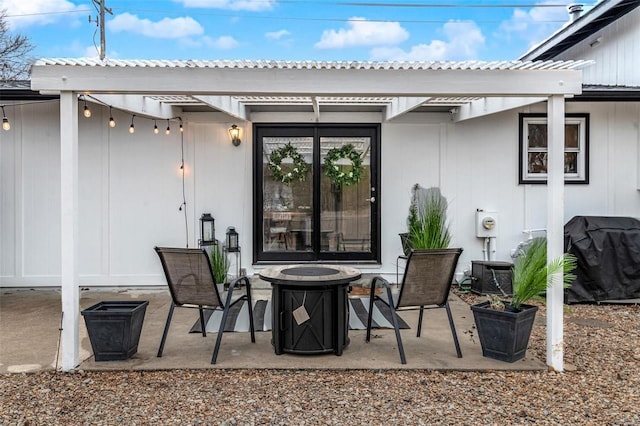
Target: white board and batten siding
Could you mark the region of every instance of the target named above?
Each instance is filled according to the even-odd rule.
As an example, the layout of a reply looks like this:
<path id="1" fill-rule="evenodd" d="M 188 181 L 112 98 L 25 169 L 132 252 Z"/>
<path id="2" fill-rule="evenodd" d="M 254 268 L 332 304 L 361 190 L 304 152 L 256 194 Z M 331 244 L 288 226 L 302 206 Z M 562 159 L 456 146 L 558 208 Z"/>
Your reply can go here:
<path id="1" fill-rule="evenodd" d="M 583 85 L 595 85 L 640 87 L 640 72 L 638 68 L 640 61 L 640 8 L 637 8 L 613 22 L 581 42 L 571 47 L 553 59 L 558 60 L 593 60 L 594 64 L 583 69 Z"/>
<path id="2" fill-rule="evenodd" d="M 136 134 L 128 134 L 131 116 L 114 112 L 118 126 L 112 130 L 106 125 L 110 111 L 94 105 L 92 119 L 79 118 L 79 282 L 81 286 L 157 286 L 165 283 L 154 245 L 196 246 L 199 235 L 198 218 L 205 211 L 214 215 L 217 237 L 222 240 L 227 226 L 236 226 L 243 252 L 243 266 L 252 274 L 252 142 L 251 123 L 243 123 L 242 145 L 234 147 L 228 138 L 229 117 L 221 114 L 192 115 L 185 118 L 184 149 L 188 231 L 180 207 L 183 197 L 180 170 L 181 148 L 179 132 L 152 134 L 153 121 L 136 119 Z M 510 252 L 523 237 L 521 230 L 546 227 L 546 189 L 545 185 L 518 185 L 518 112 L 546 112 L 545 103 L 453 124 L 448 114 L 410 113 L 382 125 L 381 171 L 382 265 L 361 270 L 386 275 L 395 280 L 395 260 L 401 249 L 398 233 L 405 231 L 411 185 L 440 186 L 450 203 L 449 214 L 455 245 L 464 248 L 457 272 L 470 267 L 470 261 L 482 259 L 483 239 L 475 237 L 475 212 L 477 208 L 499 212 L 495 260 L 510 260 Z M 59 104 L 54 102 L 11 108 L 12 131 L 0 131 L 0 287 L 58 286 L 60 282 L 60 136 Z M 575 215 L 640 215 L 640 192 L 636 190 L 640 137 L 640 103 L 569 103 L 565 104 L 567 112 L 590 113 L 591 125 L 590 184 L 565 186 L 565 222 Z M 362 121 L 363 116 L 343 113 L 341 121 Z M 291 122 L 290 117 L 282 113 L 281 122 Z"/>

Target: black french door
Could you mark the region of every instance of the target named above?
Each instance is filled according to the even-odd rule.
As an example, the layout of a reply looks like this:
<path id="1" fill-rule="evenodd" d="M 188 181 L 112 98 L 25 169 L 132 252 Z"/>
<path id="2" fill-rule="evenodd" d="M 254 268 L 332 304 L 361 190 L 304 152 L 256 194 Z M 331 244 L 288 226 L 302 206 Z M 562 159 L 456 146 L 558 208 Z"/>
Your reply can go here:
<path id="1" fill-rule="evenodd" d="M 379 262 L 379 168 L 380 126 L 376 124 L 338 124 L 294 125 L 254 124 L 254 214 L 253 257 L 255 263 L 336 261 L 353 262 Z"/>

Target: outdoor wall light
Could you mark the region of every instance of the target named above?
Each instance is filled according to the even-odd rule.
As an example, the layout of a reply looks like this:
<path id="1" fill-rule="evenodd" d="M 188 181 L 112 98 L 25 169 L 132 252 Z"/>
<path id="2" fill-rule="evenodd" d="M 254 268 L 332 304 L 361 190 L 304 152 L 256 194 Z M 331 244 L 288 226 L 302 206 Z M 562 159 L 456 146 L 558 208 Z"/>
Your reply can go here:
<path id="1" fill-rule="evenodd" d="M 11 129 L 11 126 L 8 118 L 6 115 L 5 111 L 4 106 L 1 106 L 2 110 L 2 116 L 3 114 L 2 122 L 2 126 L 3 130 L 7 131 Z"/>
<path id="2" fill-rule="evenodd" d="M 200 222 L 201 231 L 200 234 L 201 235 L 200 244 L 202 246 L 211 245 L 215 244 L 215 234 L 214 219 L 210 213 L 204 213 L 201 215 Z"/>
<path id="3" fill-rule="evenodd" d="M 240 145 L 241 141 L 240 136 L 240 129 L 237 125 L 233 124 L 228 130 L 232 143 L 236 147 Z"/>

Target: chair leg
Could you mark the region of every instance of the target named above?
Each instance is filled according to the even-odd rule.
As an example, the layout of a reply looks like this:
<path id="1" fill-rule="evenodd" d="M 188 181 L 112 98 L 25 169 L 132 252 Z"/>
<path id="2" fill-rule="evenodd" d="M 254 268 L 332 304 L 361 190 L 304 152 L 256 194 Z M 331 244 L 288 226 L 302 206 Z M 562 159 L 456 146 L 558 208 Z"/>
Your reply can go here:
<path id="1" fill-rule="evenodd" d="M 400 355 L 402 365 L 407 363 L 400 332 L 399 327 L 396 310 L 394 305 L 392 295 L 391 288 L 386 282 L 385 285 L 387 290 L 388 300 L 392 302 L 390 304 L 392 320 L 396 337 L 398 348 Z"/>
<path id="2" fill-rule="evenodd" d="M 246 297 L 248 305 L 249 317 L 250 324 L 251 342 L 255 344 L 255 332 L 253 312 L 252 304 L 251 291 L 251 287 L 250 282 L 248 278 L 244 277 L 245 284 L 246 288 Z"/>
<path id="3" fill-rule="evenodd" d="M 462 358 L 462 355 L 454 323 L 450 308 L 448 301 L 447 301 L 445 305 L 445 309 L 446 309 L 450 326 L 452 333 L 455 346 L 458 358 Z"/>
<path id="4" fill-rule="evenodd" d="M 172 300 L 171 304 L 163 333 L 159 349 L 157 355 L 157 357 L 162 357 L 164 347 L 167 336 L 172 318 L 173 313 L 175 306 L 175 304 Z"/>
<path id="5" fill-rule="evenodd" d="M 215 345 L 213 354 L 211 364 L 215 364 L 217 360 L 217 357 L 221 342 L 224 330 L 228 316 L 229 310 L 232 304 L 233 291 L 238 281 L 239 280 L 234 280 L 229 287 L 226 300 L 223 311 L 223 314 Z"/>
<path id="6" fill-rule="evenodd" d="M 419 316 L 417 330 L 417 337 L 420 337 L 421 335 L 421 329 L 423 320 L 424 306 L 420 306 L 419 312 Z"/>
<path id="7" fill-rule="evenodd" d="M 206 337 L 206 328 L 204 318 L 204 314 L 202 306 L 199 306 L 199 315 L 202 333 L 202 337 Z"/>
<path id="8" fill-rule="evenodd" d="M 374 302 L 376 297 L 375 295 L 376 281 L 375 277 L 371 283 L 370 299 L 368 316 L 367 325 L 367 331 L 366 335 L 365 342 L 370 342 L 370 338 L 372 325 L 372 317 Z"/>

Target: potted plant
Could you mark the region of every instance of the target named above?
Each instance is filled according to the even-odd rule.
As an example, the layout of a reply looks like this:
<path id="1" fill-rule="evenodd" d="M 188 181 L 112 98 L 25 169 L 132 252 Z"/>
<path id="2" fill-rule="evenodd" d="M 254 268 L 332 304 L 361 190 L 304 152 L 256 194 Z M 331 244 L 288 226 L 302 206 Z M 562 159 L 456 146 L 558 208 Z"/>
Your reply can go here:
<path id="1" fill-rule="evenodd" d="M 224 250 L 220 244 L 215 244 L 211 250 L 210 256 L 212 269 L 215 281 L 217 285 L 223 285 L 226 283 L 228 270 L 230 265 L 227 255 Z"/>
<path id="2" fill-rule="evenodd" d="M 436 249 L 447 248 L 451 241 L 451 234 L 448 227 L 446 215 L 447 207 L 447 199 L 441 195 L 440 189 L 435 187 L 429 188 L 422 188 L 419 184 L 415 184 L 412 188 L 412 196 L 407 219 L 408 232 L 400 234 L 402 244 L 405 255 L 408 255 L 410 250 L 425 249 Z"/>
<path id="3" fill-rule="evenodd" d="M 483 356 L 508 362 L 514 362 L 524 357 L 538 307 L 524 303 L 530 300 L 543 300 L 547 289 L 552 283 L 551 279 L 553 274 L 563 272 L 563 286 L 568 288 L 575 277 L 572 273 L 576 266 L 576 257 L 570 254 L 566 254 L 547 264 L 547 243 L 546 238 L 535 238 L 524 249 L 515 262 L 512 269 L 512 298 L 508 300 L 501 300 L 498 296 L 492 295 L 489 301 L 471 306 L 479 338 L 482 348 Z"/>

